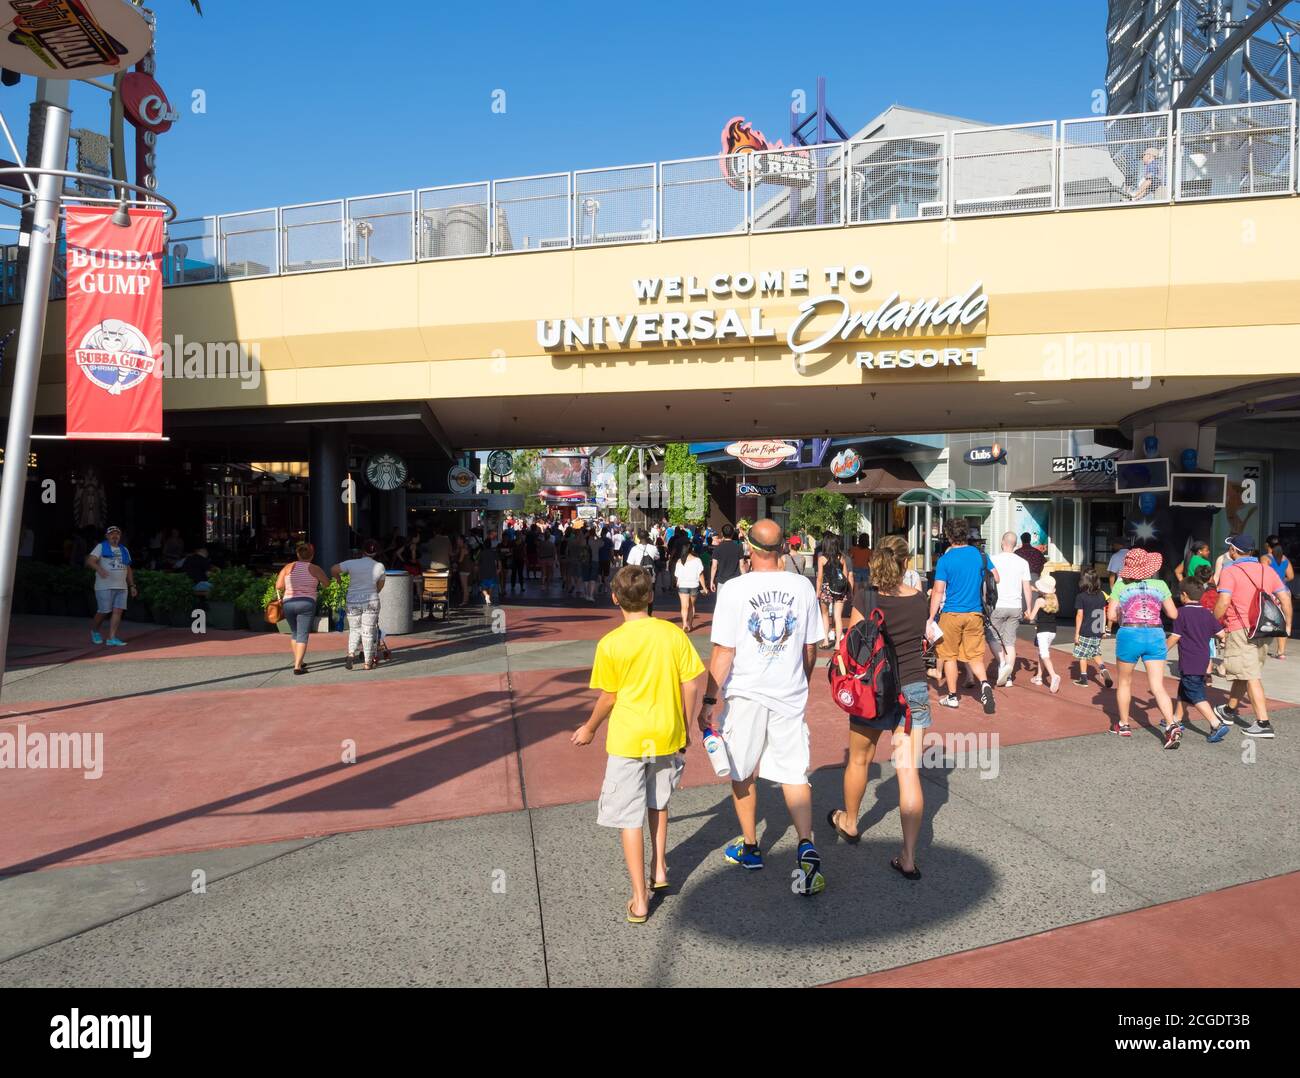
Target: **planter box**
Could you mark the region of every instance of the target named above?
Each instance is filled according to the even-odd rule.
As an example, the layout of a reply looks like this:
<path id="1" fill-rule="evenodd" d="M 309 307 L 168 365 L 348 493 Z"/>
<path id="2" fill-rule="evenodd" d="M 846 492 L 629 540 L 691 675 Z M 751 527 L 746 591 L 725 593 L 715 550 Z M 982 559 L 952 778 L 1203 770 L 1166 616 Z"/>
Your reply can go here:
<path id="1" fill-rule="evenodd" d="M 311 624 L 311 631 L 315 633 L 327 633 L 332 631 L 331 618 L 325 615 L 318 615 L 313 620 Z"/>
<path id="2" fill-rule="evenodd" d="M 188 629 L 192 628 L 192 611 L 189 607 L 177 610 L 171 611 L 167 623 L 176 628 Z"/>
<path id="3" fill-rule="evenodd" d="M 292 630 L 287 619 L 282 618 L 275 626 L 278 632 L 284 635 L 292 635 Z"/>
<path id="4" fill-rule="evenodd" d="M 137 599 L 129 602 L 126 612 L 124 616 L 124 620 L 140 623 L 148 623 L 151 619 L 151 614 L 148 607 Z"/>
<path id="5" fill-rule="evenodd" d="M 243 626 L 253 632 L 274 631 L 275 627 L 267 623 L 263 611 L 237 611 L 238 616 L 242 619 Z"/>
<path id="6" fill-rule="evenodd" d="M 209 600 L 207 614 L 207 626 L 212 629 L 231 630 L 237 628 L 237 613 L 233 602 Z"/>

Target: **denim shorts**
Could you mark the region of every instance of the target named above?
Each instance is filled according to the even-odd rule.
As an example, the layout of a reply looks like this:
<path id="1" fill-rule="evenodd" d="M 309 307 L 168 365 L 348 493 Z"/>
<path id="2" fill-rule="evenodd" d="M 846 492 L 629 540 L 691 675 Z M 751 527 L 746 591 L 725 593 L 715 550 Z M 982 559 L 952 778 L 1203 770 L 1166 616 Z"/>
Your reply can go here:
<path id="1" fill-rule="evenodd" d="M 1120 628 L 1116 636 L 1116 653 L 1117 663 L 1135 664 L 1140 660 L 1163 661 L 1167 659 L 1167 650 L 1165 632 L 1159 627 L 1127 626 Z"/>
<path id="2" fill-rule="evenodd" d="M 127 589 L 97 589 L 95 595 L 97 612 L 101 614 L 108 614 L 115 610 L 126 610 L 128 593 Z"/>
<path id="3" fill-rule="evenodd" d="M 907 683 L 901 688 L 910 709 L 913 729 L 928 728 L 931 724 L 928 681 Z M 858 729 L 891 730 L 906 726 L 906 716 L 902 716 L 896 721 L 881 719 L 869 720 L 850 714 L 850 726 Z"/>
<path id="4" fill-rule="evenodd" d="M 1179 681 L 1178 698 L 1188 704 L 1193 706 L 1206 701 L 1205 675 L 1181 674 Z"/>

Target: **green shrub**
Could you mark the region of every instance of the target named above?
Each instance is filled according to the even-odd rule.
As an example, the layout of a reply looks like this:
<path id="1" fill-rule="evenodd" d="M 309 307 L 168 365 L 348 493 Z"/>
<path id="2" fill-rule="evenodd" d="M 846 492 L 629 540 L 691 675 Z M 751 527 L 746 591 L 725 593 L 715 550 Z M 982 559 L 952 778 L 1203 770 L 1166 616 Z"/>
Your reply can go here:
<path id="1" fill-rule="evenodd" d="M 240 566 L 233 566 L 214 570 L 209 578 L 212 586 L 208 593 L 209 601 L 236 603 L 243 592 L 255 581 L 254 574 L 249 570 Z"/>
<path id="2" fill-rule="evenodd" d="M 140 597 L 148 606 L 161 612 L 168 613 L 192 609 L 197 604 L 193 589 L 193 583 L 187 574 L 179 573 L 142 570 L 135 574 Z"/>
<path id="3" fill-rule="evenodd" d="M 236 608 L 245 613 L 255 614 L 264 612 L 266 607 L 265 595 L 268 579 L 273 591 L 274 583 L 274 578 L 252 578 L 250 573 L 250 581 L 238 595 L 234 601 Z"/>
<path id="4" fill-rule="evenodd" d="M 337 579 L 333 579 L 326 585 L 320 588 L 318 594 L 318 609 L 322 612 L 329 612 L 335 614 L 346 610 L 346 597 L 349 584 L 349 574 L 344 573 Z"/>
<path id="5" fill-rule="evenodd" d="M 278 597 L 276 587 L 276 576 L 270 576 L 265 579 L 265 584 L 262 590 L 261 599 L 261 609 L 265 612 L 270 603 Z"/>

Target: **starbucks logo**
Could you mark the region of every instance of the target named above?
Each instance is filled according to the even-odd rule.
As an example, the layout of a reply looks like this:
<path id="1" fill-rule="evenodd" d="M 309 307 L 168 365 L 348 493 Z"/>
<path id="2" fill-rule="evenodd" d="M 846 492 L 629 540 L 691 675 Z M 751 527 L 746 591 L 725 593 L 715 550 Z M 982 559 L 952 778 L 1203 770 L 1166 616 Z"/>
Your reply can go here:
<path id="1" fill-rule="evenodd" d="M 365 469 L 367 480 L 373 488 L 385 491 L 397 489 L 407 481 L 408 471 L 403 460 L 395 454 L 386 452 L 372 455 L 367 461 Z"/>

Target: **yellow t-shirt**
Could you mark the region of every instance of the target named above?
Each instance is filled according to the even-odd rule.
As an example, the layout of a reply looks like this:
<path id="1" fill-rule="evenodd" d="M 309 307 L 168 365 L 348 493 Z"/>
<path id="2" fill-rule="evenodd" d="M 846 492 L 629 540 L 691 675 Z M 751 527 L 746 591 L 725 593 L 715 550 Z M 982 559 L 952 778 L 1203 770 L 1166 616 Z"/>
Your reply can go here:
<path id="1" fill-rule="evenodd" d="M 704 672 L 704 667 L 689 637 L 677 626 L 665 620 L 650 617 L 628 621 L 603 637 L 597 646 L 589 687 L 618 695 L 608 722 L 606 750 L 609 755 L 639 758 L 651 752 L 656 756 L 670 755 L 685 746 L 685 726 L 680 685 Z"/>

